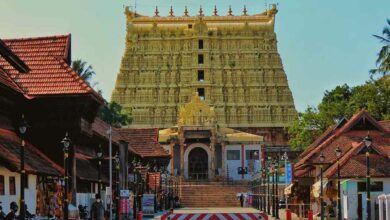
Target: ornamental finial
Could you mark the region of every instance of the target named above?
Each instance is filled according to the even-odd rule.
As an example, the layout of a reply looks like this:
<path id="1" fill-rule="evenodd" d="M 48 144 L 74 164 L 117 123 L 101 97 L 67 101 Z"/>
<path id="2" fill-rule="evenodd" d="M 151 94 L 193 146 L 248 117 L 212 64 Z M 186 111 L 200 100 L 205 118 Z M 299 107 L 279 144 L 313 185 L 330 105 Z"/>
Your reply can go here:
<path id="1" fill-rule="evenodd" d="M 245 16 L 247 16 L 247 10 L 246 5 L 244 5 L 243 14 Z"/>
<path id="2" fill-rule="evenodd" d="M 170 7 L 169 16 L 173 17 L 174 15 L 173 9 L 172 6 Z"/>
<path id="3" fill-rule="evenodd" d="M 232 12 L 233 13 L 231 6 L 230 4 L 229 6 L 228 15 L 231 16 L 233 16 Z"/>
<path id="4" fill-rule="evenodd" d="M 199 12 L 199 16 L 204 16 L 202 6 L 200 6 Z"/>
<path id="5" fill-rule="evenodd" d="M 155 15 L 153 16 L 158 17 L 159 17 L 159 13 L 158 8 L 156 5 L 155 12 L 154 11 Z"/>
<path id="6" fill-rule="evenodd" d="M 213 11 L 214 15 L 214 16 L 218 16 L 218 13 L 216 5 L 214 7 L 214 13 Z"/>
<path id="7" fill-rule="evenodd" d="M 185 6 L 184 15 L 185 16 L 189 16 L 188 13 L 189 13 L 187 7 L 188 6 Z"/>

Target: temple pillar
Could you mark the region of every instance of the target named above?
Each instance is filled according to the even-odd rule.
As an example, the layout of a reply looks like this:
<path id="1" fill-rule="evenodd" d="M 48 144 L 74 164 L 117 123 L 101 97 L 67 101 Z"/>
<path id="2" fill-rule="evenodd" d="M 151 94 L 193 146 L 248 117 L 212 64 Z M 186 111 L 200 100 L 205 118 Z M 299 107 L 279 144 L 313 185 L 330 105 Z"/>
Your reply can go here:
<path id="1" fill-rule="evenodd" d="M 225 162 L 225 142 L 222 142 L 221 145 L 221 155 L 222 153 L 221 160 L 221 176 L 225 177 L 226 173 Z"/>
<path id="2" fill-rule="evenodd" d="M 170 144 L 171 163 L 170 166 L 170 172 L 174 174 L 174 171 L 175 167 L 174 165 L 175 161 L 174 157 L 175 158 L 174 148 L 175 144 L 176 143 L 172 142 Z"/>
<path id="3" fill-rule="evenodd" d="M 184 146 L 186 144 L 182 143 L 180 145 L 180 174 L 183 178 L 184 176 L 184 149 L 185 151 Z"/>

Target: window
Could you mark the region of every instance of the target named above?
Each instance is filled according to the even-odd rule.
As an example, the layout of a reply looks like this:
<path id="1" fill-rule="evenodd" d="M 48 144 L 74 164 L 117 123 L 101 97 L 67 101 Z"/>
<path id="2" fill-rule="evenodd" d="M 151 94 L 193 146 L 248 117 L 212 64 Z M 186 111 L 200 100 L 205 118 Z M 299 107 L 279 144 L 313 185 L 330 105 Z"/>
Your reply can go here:
<path id="1" fill-rule="evenodd" d="M 204 80 L 204 70 L 198 70 L 198 80 L 199 82 L 203 82 Z"/>
<path id="2" fill-rule="evenodd" d="M 240 160 L 240 150 L 227 150 L 227 160 Z"/>
<path id="3" fill-rule="evenodd" d="M 5 193 L 5 189 L 4 176 L 2 175 L 0 175 L 0 195 L 4 195 Z"/>
<path id="4" fill-rule="evenodd" d="M 204 44 L 203 46 L 203 40 L 199 40 L 198 43 L 198 49 L 203 49 Z"/>
<path id="5" fill-rule="evenodd" d="M 198 95 L 199 96 L 201 100 L 205 100 L 205 89 L 203 88 L 199 88 L 197 89 Z"/>
<path id="6" fill-rule="evenodd" d="M 12 195 L 16 195 L 16 188 L 15 177 L 11 176 L 10 178 L 9 176 L 9 194 Z"/>
<path id="7" fill-rule="evenodd" d="M 198 64 L 204 64 L 204 55 L 203 54 L 199 54 L 198 57 Z"/>
<path id="8" fill-rule="evenodd" d="M 258 155 L 259 151 L 257 150 L 246 150 L 246 160 L 259 160 L 259 153 Z M 257 156 L 255 158 L 255 152 L 257 152 Z"/>
<path id="9" fill-rule="evenodd" d="M 192 24 L 188 24 L 188 29 L 192 29 Z"/>
<path id="10" fill-rule="evenodd" d="M 382 192 L 383 190 L 383 182 L 371 182 L 370 184 L 371 188 L 370 186 L 372 192 Z M 366 182 L 358 182 L 358 192 L 366 192 Z"/>

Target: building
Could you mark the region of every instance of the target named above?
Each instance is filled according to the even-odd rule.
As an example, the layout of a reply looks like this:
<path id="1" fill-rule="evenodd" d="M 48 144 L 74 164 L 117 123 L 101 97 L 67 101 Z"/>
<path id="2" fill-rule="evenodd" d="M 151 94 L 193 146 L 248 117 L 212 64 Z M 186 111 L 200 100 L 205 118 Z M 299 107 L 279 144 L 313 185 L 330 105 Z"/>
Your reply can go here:
<path id="1" fill-rule="evenodd" d="M 367 216 L 367 210 L 366 201 L 367 197 L 366 188 L 366 178 L 367 174 L 366 161 L 366 155 L 367 149 L 363 141 L 364 137 L 370 135 L 373 140 L 371 147 L 370 160 L 371 192 L 371 207 L 372 219 L 378 216 L 378 196 L 382 194 L 390 194 L 390 159 L 390 138 L 389 121 L 377 121 L 364 110 L 354 115 L 349 120 L 344 119 L 332 126 L 314 142 L 299 157 L 299 159 L 294 168 L 295 172 L 294 174 L 296 181 L 293 187 L 291 198 L 297 203 L 312 204 L 311 207 L 315 213 L 319 213 L 320 169 L 320 165 L 323 164 L 324 190 L 324 200 L 327 204 L 326 209 L 326 214 L 337 213 L 337 158 L 335 152 L 338 147 L 341 151 L 341 155 L 339 158 L 341 185 L 341 193 L 342 215 L 343 219 L 365 219 Z M 324 154 L 324 162 L 320 163 L 319 155 Z"/>
<path id="2" fill-rule="evenodd" d="M 99 192 L 98 187 L 100 182 L 102 192 L 109 183 L 108 177 L 109 169 L 108 163 L 109 157 L 109 135 L 110 125 L 96 117 L 98 111 L 104 102 L 103 98 L 97 93 L 70 67 L 71 61 L 71 36 L 67 35 L 0 40 L 0 174 L 0 200 L 7 212 L 10 201 L 18 202 L 20 195 L 20 146 L 22 142 L 17 129 L 23 115 L 29 126 L 25 135 L 25 167 L 28 178 L 28 186 L 26 192 L 26 200 L 30 212 L 41 216 L 49 214 L 49 207 L 54 207 L 51 213 L 60 216 L 62 211 L 61 205 L 64 186 L 64 151 L 61 142 L 67 132 L 71 141 L 69 149 L 67 169 L 69 173 L 69 199 L 73 205 L 89 205 L 95 193 Z M 117 128 L 111 128 L 111 135 L 113 155 L 118 152 L 120 163 L 119 188 L 123 189 L 128 188 L 128 161 L 136 159 L 146 165 L 148 161 L 147 154 L 139 154 L 121 135 Z M 152 147 L 163 155 L 153 154 L 162 158 L 169 157 L 160 145 Z M 100 145 L 103 152 L 102 165 L 99 170 L 97 154 Z M 150 143 L 144 142 L 143 148 L 148 149 Z M 118 187 L 114 186 L 114 192 L 118 192 Z"/>
<path id="3" fill-rule="evenodd" d="M 170 169 L 172 173 L 183 177 L 187 180 L 223 180 L 227 179 L 236 180 L 250 180 L 254 174 L 260 171 L 260 162 L 259 157 L 262 151 L 263 137 L 229 128 L 219 127 L 216 121 L 216 115 L 213 107 L 202 101 L 198 94 L 193 94 L 190 102 L 183 106 L 180 110 L 178 125 L 167 129 L 160 130 L 158 140 L 170 153 L 172 157 L 170 164 Z"/>
<path id="4" fill-rule="evenodd" d="M 192 95 L 197 92 L 201 100 L 214 108 L 215 120 L 219 127 L 227 127 L 263 136 L 267 146 L 287 147 L 287 135 L 285 129 L 297 114 L 294 106 L 293 99 L 278 51 L 276 35 L 274 31 L 275 17 L 277 10 L 275 4 L 271 9 L 259 14 L 249 15 L 245 7 L 242 15 L 234 15 L 230 8 L 227 15 L 219 15 L 216 7 L 212 16 L 205 16 L 201 7 L 197 15 L 191 16 L 186 8 L 184 15 L 175 15 L 172 8 L 167 16 L 160 16 L 157 7 L 154 16 L 144 16 L 131 11 L 126 8 L 127 26 L 126 47 L 117 78 L 115 88 L 112 93 L 112 100 L 120 103 L 125 111 L 131 113 L 133 120 L 131 127 L 160 128 L 169 128 L 177 125 L 181 107 L 190 101 Z"/>

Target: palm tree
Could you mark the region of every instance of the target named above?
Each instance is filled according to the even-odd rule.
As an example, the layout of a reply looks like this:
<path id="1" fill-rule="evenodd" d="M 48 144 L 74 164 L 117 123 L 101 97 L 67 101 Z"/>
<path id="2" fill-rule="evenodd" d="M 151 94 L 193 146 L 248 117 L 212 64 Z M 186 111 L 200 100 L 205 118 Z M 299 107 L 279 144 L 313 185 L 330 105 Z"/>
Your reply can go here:
<path id="1" fill-rule="evenodd" d="M 373 36 L 380 40 L 380 42 L 384 44 L 384 45 L 381 49 L 378 54 L 378 59 L 377 57 L 376 64 L 377 68 L 375 69 L 371 69 L 370 71 L 371 77 L 376 74 L 380 73 L 384 75 L 390 73 L 390 19 L 387 19 L 387 25 L 389 25 L 383 28 L 382 35 L 384 36 L 374 35 Z"/>
<path id="2" fill-rule="evenodd" d="M 73 70 L 75 70 L 81 78 L 89 84 L 90 84 L 90 81 L 95 73 L 92 66 L 90 65 L 87 66 L 87 62 L 80 59 L 78 59 L 73 61 L 71 67 L 72 65 Z"/>

